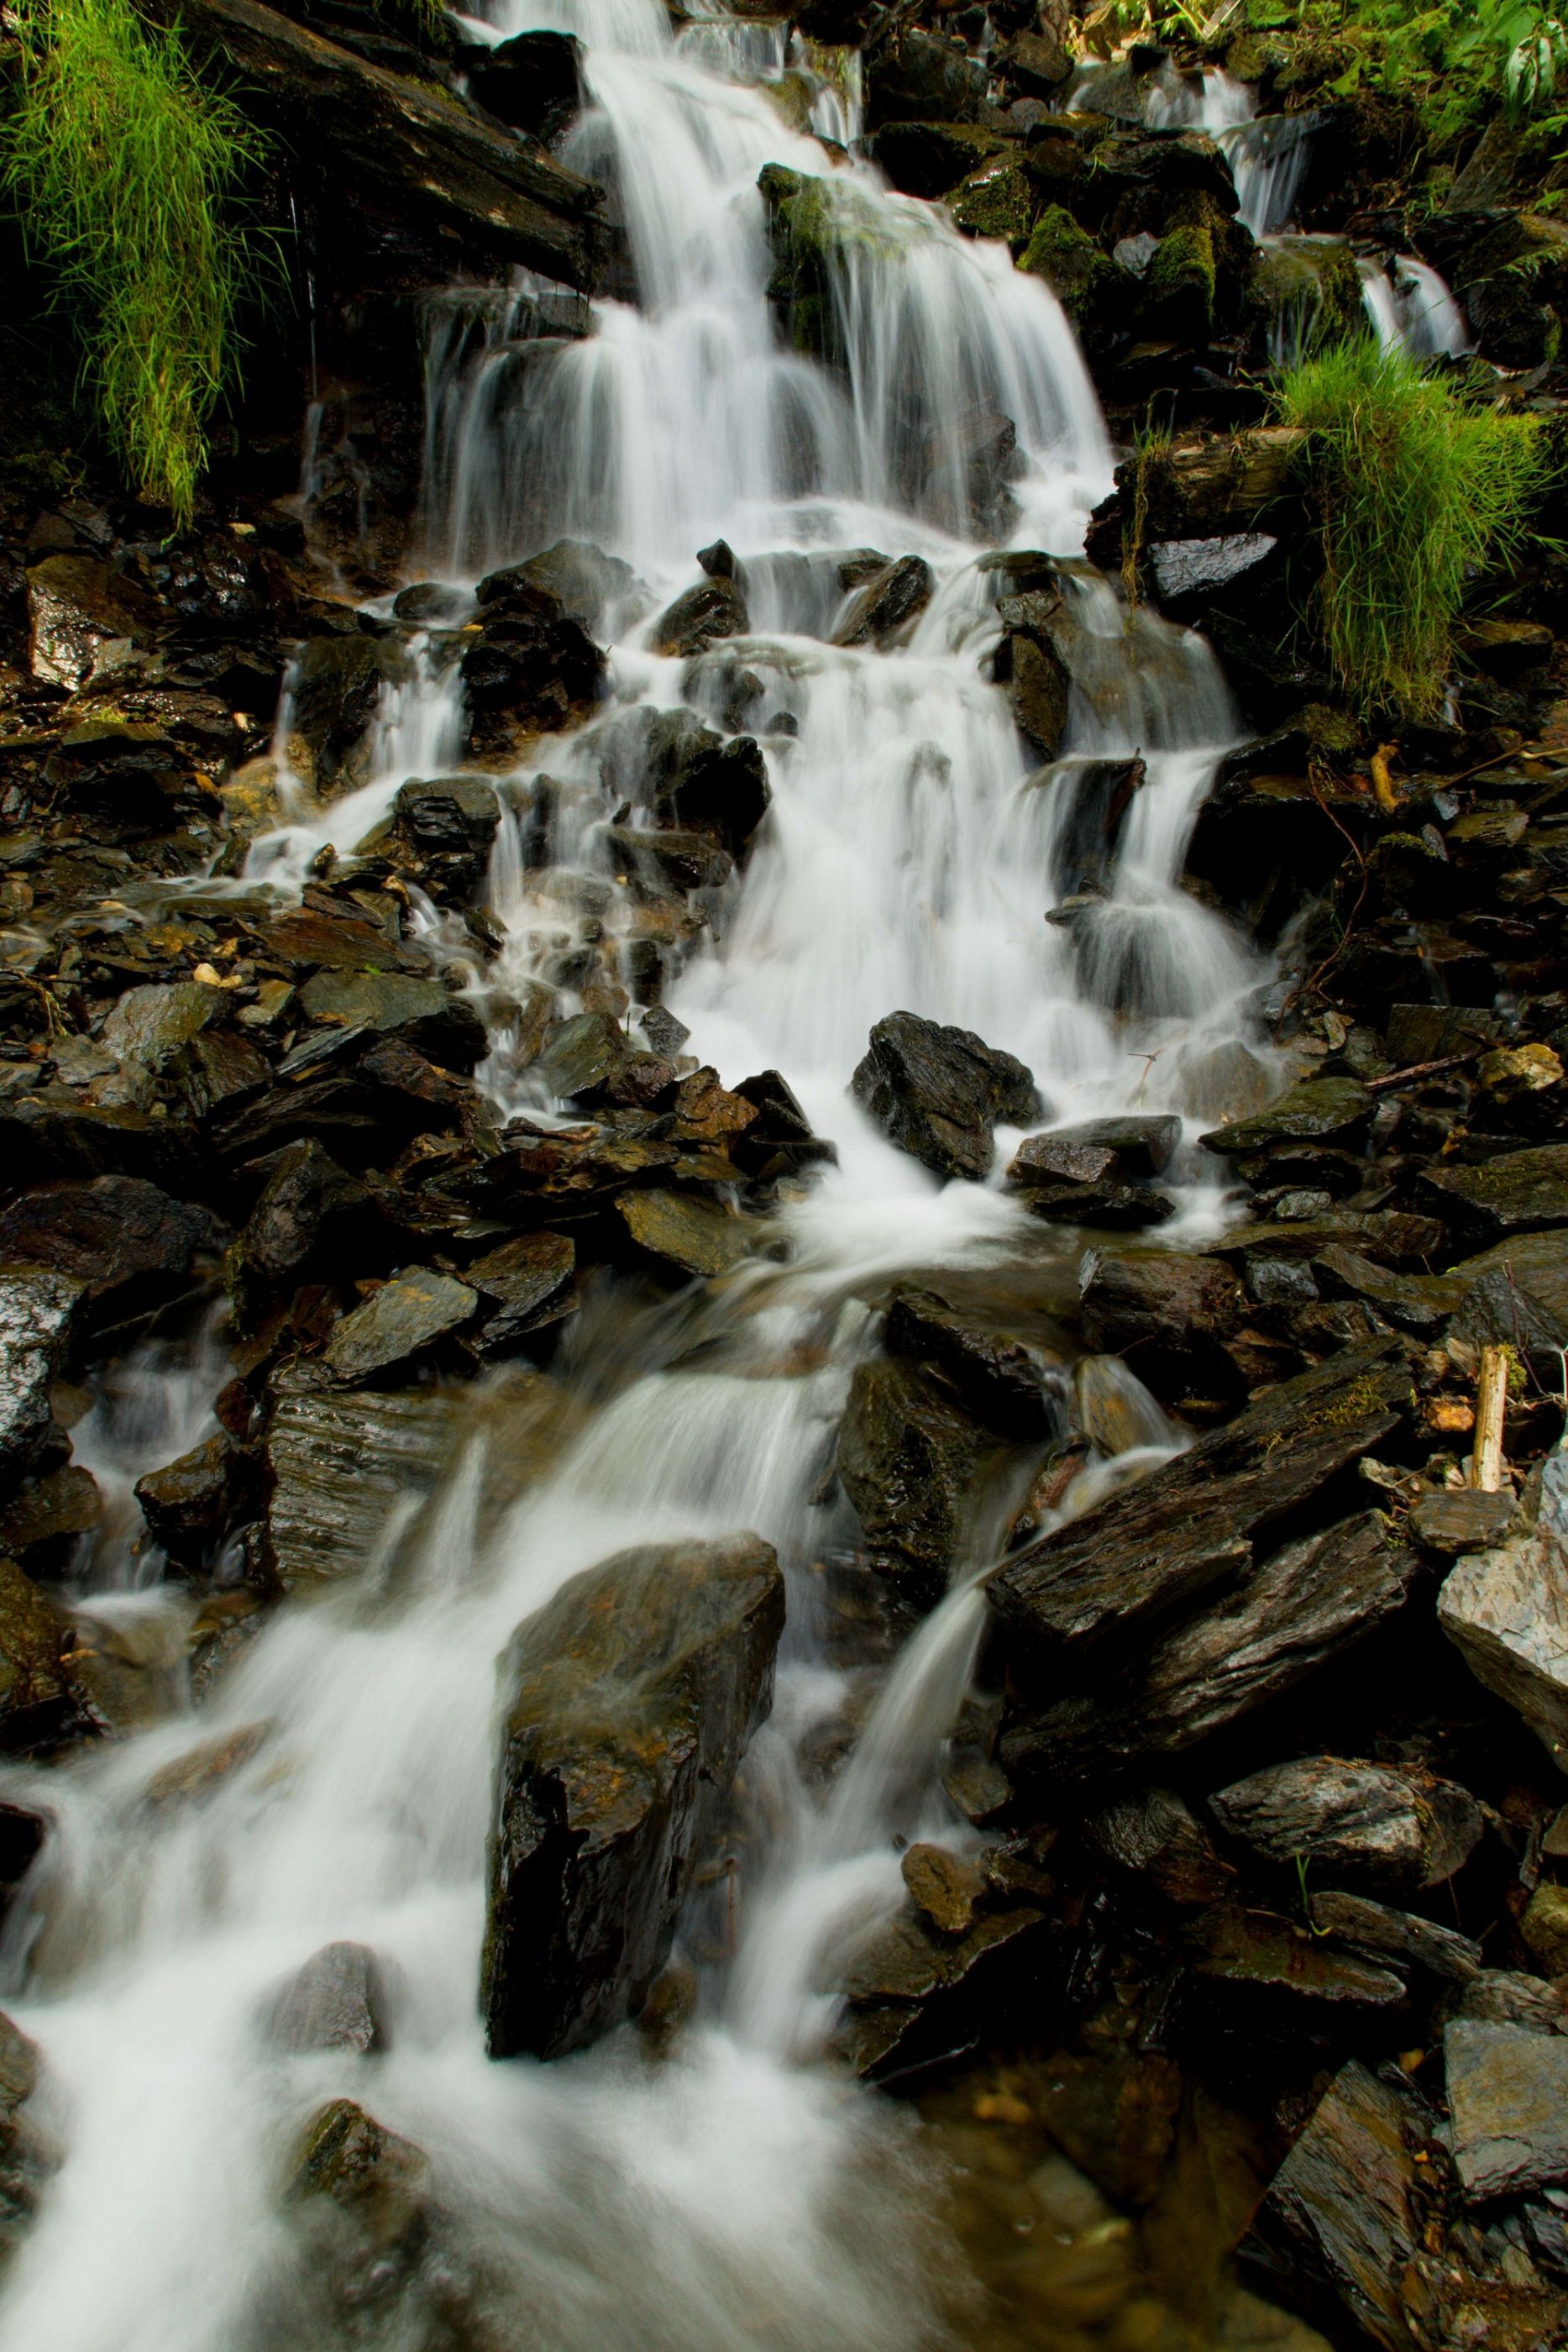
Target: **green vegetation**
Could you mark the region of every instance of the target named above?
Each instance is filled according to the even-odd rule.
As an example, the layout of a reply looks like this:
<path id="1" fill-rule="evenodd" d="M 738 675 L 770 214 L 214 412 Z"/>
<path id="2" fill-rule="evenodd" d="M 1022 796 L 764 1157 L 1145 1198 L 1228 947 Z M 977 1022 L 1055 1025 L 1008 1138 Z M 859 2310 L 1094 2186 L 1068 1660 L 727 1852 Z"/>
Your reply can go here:
<path id="1" fill-rule="evenodd" d="M 1318 593 L 1322 634 L 1340 682 L 1367 708 L 1393 707 L 1409 717 L 1429 713 L 1440 705 L 1456 622 L 1472 574 L 1517 552 L 1531 513 L 1555 468 L 1537 419 L 1466 408 L 1440 380 L 1424 373 L 1399 351 L 1384 352 L 1364 336 L 1312 355 L 1282 376 L 1277 395 L 1281 418 L 1308 432 L 1310 477 L 1319 512 L 1323 569 Z"/>
<path id="2" fill-rule="evenodd" d="M 236 365 L 236 312 L 258 257 L 230 210 L 239 178 L 260 160 L 261 141 L 231 99 L 198 79 L 178 33 L 147 25 L 129 0 L 13 0 L 21 43 L 18 104 L 0 127 L 0 174 L 21 218 L 29 252 L 54 268 L 83 350 L 84 370 L 110 445 L 141 496 L 172 509 L 177 528 L 188 522 L 206 452 L 206 425 Z"/>

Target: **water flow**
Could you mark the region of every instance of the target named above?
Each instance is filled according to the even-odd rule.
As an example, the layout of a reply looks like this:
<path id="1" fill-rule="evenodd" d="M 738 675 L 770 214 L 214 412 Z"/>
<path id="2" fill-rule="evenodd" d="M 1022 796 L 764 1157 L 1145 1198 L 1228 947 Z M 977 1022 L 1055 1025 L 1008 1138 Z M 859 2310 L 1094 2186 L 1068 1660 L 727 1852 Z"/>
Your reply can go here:
<path id="1" fill-rule="evenodd" d="M 1384 348 L 1399 347 L 1418 360 L 1461 356 L 1474 348 L 1464 313 L 1439 272 L 1410 256 L 1360 260 L 1364 304 L 1376 339 Z"/>
<path id="2" fill-rule="evenodd" d="M 938 1183 L 852 1112 L 843 1091 L 873 1020 L 902 1007 L 972 1028 L 1031 1062 L 1053 1120 L 1146 1105 L 1211 1113 L 1215 1066 L 1246 1047 L 1254 960 L 1178 883 L 1187 833 L 1234 717 L 1210 654 L 1071 561 L 1109 456 L 1081 359 L 1049 293 L 862 168 L 839 168 L 763 94 L 773 37 L 711 19 L 673 40 L 659 0 L 524 0 L 495 30 L 553 25 L 580 36 L 591 99 L 577 153 L 615 184 L 643 299 L 596 304 L 587 341 L 538 333 L 537 295 L 451 302 L 431 344 L 428 538 L 433 568 L 459 584 L 566 531 L 593 537 L 639 576 L 618 614 L 606 710 L 497 780 L 507 806 L 489 893 L 507 943 L 476 985 L 496 1015 L 488 1077 L 503 1111 L 535 1098 L 518 1005 L 577 1009 L 588 967 L 622 982 L 637 1022 L 639 905 L 610 824 L 641 783 L 652 717 L 685 704 L 730 732 L 740 677 L 775 795 L 746 879 L 712 892 L 673 1007 L 728 1078 L 779 1066 L 841 1149 L 840 1168 L 779 1219 L 793 1265 L 752 1266 L 690 1321 L 585 1318 L 553 1384 L 556 1465 L 514 1498 L 527 1449 L 506 1397 L 474 1400 L 471 1436 L 436 1504 L 396 1515 L 378 1574 L 277 1615 L 218 1682 L 203 1711 L 55 1770 L 10 1769 L 5 1795 L 47 1811 L 55 1831 L 6 1933 L 15 2014 L 45 2049 L 47 2109 L 64 2159 L 0 2300 L 5 2352 L 262 2352 L 350 2337 L 385 2352 L 532 2340 L 576 2352 L 912 2352 L 941 2336 L 921 2246 L 927 2197 L 899 2121 L 818 2065 L 842 1960 L 900 1901 L 896 1838 L 966 1834 L 938 1785 L 944 1739 L 974 1667 L 987 1538 L 977 1529 L 956 1591 L 904 1650 L 825 1803 L 800 1761 L 807 1734 L 851 1722 L 864 1686 L 825 1662 L 817 1569 L 856 1533 L 827 1471 L 852 1370 L 877 1337 L 866 1293 L 903 1269 L 1040 1267 L 1055 1240 L 992 1187 Z M 790 1591 L 775 1713 L 746 1768 L 757 1859 L 740 1881 L 734 1954 L 709 1966 L 703 2012 L 659 2067 L 627 2037 L 552 2067 L 486 2062 L 476 2007 L 497 1656 L 513 1629 L 573 1574 L 629 1542 L 747 1528 L 777 1544 Z M 392 2262 L 350 2320 L 334 2310 L 278 2191 L 306 2116 L 341 2092 L 429 2153 L 432 2250 L 410 2271 Z M 450 644 L 437 627 L 413 634 L 356 788 L 319 802 L 298 784 L 294 821 L 256 848 L 246 887 L 294 890 L 323 847 L 350 856 L 404 778 L 457 760 L 464 719 Z M 982 555 L 970 467 L 1001 420 L 1015 446 L 1000 536 L 1065 557 L 1058 625 L 1074 681 L 1064 757 L 1032 767 L 990 672 L 1009 574 Z M 839 362 L 831 371 L 787 350 L 769 310 L 758 170 L 771 161 L 829 179 L 849 234 L 831 262 Z M 371 1944 L 388 1980 L 392 2046 L 376 2056 L 288 2057 L 260 2024 L 278 1982 L 328 1940 Z M 685 666 L 648 652 L 646 618 L 721 532 L 740 558 L 756 633 Z M 937 591 L 915 629 L 887 649 L 832 646 L 844 560 L 867 545 L 931 560 Z M 1122 1450 L 1069 1491 L 1073 1508 L 1176 1440 L 1125 1374 L 1081 1385 Z M 460 962 L 459 926 L 424 909 L 430 940 Z"/>

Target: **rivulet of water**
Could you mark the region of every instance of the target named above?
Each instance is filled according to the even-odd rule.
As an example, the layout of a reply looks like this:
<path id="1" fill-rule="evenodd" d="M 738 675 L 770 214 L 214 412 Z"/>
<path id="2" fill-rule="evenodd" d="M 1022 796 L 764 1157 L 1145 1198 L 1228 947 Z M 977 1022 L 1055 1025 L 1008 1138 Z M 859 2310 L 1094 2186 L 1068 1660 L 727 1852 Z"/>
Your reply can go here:
<path id="1" fill-rule="evenodd" d="M 640 299 L 595 303 L 583 337 L 549 288 L 443 297 L 430 320 L 423 569 L 460 588 L 569 534 L 632 568 L 612 615 L 609 698 L 591 723 L 493 777 L 504 811 L 487 895 L 503 942 L 483 971 L 461 926 L 421 902 L 415 917 L 494 1018 L 488 1083 L 500 1110 L 554 1111 L 517 1041 L 517 1008 L 530 988 L 578 1010 L 577 951 L 625 988 L 635 1034 L 634 907 L 609 838 L 648 713 L 687 705 L 728 732 L 741 669 L 774 796 L 746 874 L 716 892 L 670 1003 L 727 1080 L 780 1068 L 840 1157 L 776 1222 L 777 1248 L 701 1307 L 700 1350 L 675 1320 L 594 1307 L 554 1368 L 562 1435 L 553 1462 L 498 1507 L 495 1470 L 522 1477 L 501 1401 L 477 1395 L 439 1505 L 388 1537 L 395 1571 L 280 1609 L 201 1706 L 57 1769 L 7 1769 L 5 1795 L 47 1811 L 54 1832 L 7 1927 L 8 2005 L 44 2052 L 44 2108 L 62 2161 L 0 2292 L 4 2352 L 269 2352 L 348 2344 L 397 2352 L 914 2352 L 951 2340 L 932 2258 L 929 2186 L 909 2120 L 823 2062 L 842 1960 L 899 1903 L 898 1838 L 969 1835 L 941 1792 L 938 1767 L 983 1627 L 986 1529 L 873 1700 L 823 1650 L 818 1570 L 856 1531 L 831 1474 L 836 1424 L 891 1276 L 1040 1268 L 1076 1255 L 995 1183 L 943 1185 L 877 1134 L 845 1093 L 873 1022 L 900 1008 L 972 1029 L 1030 1062 L 1051 1123 L 1149 1106 L 1187 1115 L 1183 1230 L 1214 1214 L 1221 1189 L 1193 1141 L 1253 1035 L 1254 955 L 1179 879 L 1189 829 L 1237 718 L 1207 646 L 1122 601 L 1079 557 L 1112 457 L 1081 355 L 1045 287 L 799 128 L 841 139 L 860 101 L 854 61 L 795 55 L 770 28 L 709 16 L 672 36 L 662 0 L 518 0 L 489 29 L 576 32 L 590 100 L 571 159 L 611 184 L 629 237 Z M 498 1655 L 514 1628 L 573 1575 L 628 1543 L 743 1528 L 777 1545 L 790 1591 L 775 1711 L 744 1767 L 749 1838 L 728 1951 L 707 1958 L 698 2016 L 657 2064 L 631 2034 L 553 2066 L 486 2060 L 476 2005 Z M 427 2151 L 434 2224 L 422 2263 L 348 2315 L 329 2303 L 280 2193 L 305 2119 L 341 2093 Z M 409 631 L 405 677 L 387 689 L 358 788 L 332 800 L 286 776 L 290 821 L 255 846 L 240 888 L 291 892 L 325 849 L 350 859 L 406 780 L 461 764 L 465 713 L 451 634 Z M 991 674 L 1005 576 L 985 559 L 994 538 L 1059 558 L 1073 694 L 1062 757 L 1031 761 Z M 835 366 L 789 349 L 770 305 L 760 170 L 772 162 L 826 180 L 851 228 L 834 264 Z M 326 1942 L 371 1945 L 387 1979 L 391 2047 L 365 2057 L 287 2055 L 260 2024 L 278 1983 Z M 753 633 L 685 665 L 651 651 L 648 621 L 721 536 L 739 562 Z M 837 646 L 841 559 L 867 548 L 929 562 L 936 592 L 914 630 L 885 649 Z M 1119 829 L 1085 864 L 1085 797 L 1100 761 L 1140 762 Z M 974 450 L 1004 419 L 1016 454 L 984 525 L 971 497 Z M 800 1761 L 812 1731 L 862 1723 L 857 1745 L 826 1796 Z M 1178 1439 L 1145 1399 L 1119 1471 L 1158 1458 Z M 168 1795 L 196 1750 L 216 1760 L 193 1799 Z"/>

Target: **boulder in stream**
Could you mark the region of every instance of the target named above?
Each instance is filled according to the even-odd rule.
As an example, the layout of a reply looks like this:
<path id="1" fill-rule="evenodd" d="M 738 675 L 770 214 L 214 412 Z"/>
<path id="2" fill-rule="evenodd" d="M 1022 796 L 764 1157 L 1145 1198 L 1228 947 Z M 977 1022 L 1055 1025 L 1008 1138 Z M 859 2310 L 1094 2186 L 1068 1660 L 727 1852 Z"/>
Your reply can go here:
<path id="1" fill-rule="evenodd" d="M 0 1216 L 0 1258 L 45 1265 L 82 1284 L 96 1319 L 120 1319 L 182 1287 L 196 1251 L 213 1236 L 213 1220 L 204 1209 L 172 1198 L 155 1185 L 137 1177 L 107 1175 L 85 1181 L 64 1181 L 38 1186 L 16 1197 Z"/>
<path id="2" fill-rule="evenodd" d="M 55 1738 L 71 1726 L 78 1711 L 65 1660 L 66 1625 L 48 1599 L 13 1561 L 0 1558 L 0 1748 L 24 1751 Z"/>
<path id="3" fill-rule="evenodd" d="M 346 1940 L 326 1944 L 306 1961 L 276 1996 L 267 2018 L 267 2035 L 279 2047 L 296 2053 L 337 2050 L 361 2055 L 386 2047 L 385 1996 L 379 1962 L 370 1948 Z"/>
<path id="4" fill-rule="evenodd" d="M 866 1545 L 915 1601 L 930 1606 L 939 1600 L 967 1530 L 969 1501 L 994 1439 L 962 1407 L 907 1360 L 877 1357 L 856 1367 L 839 1437 L 838 1474 L 860 1520 Z"/>
<path id="5" fill-rule="evenodd" d="M 264 1454 L 269 1484 L 266 1542 L 268 1563 L 286 1591 L 314 1588 L 364 1570 L 381 1558 L 399 1506 L 429 1496 L 438 1485 L 457 1439 L 462 1414 L 456 1400 L 434 1392 L 328 1394 L 298 1370 L 275 1375 Z"/>
<path id="6" fill-rule="evenodd" d="M 784 1617 L 784 1585 L 771 1548 L 752 1535 L 648 1546 L 624 1552 L 570 1580 L 545 1607 L 517 1628 L 502 1663 L 503 1727 L 489 1863 L 488 1909 L 480 2000 L 491 2055 L 558 2055 L 592 2041 L 637 2008 L 667 1955 L 683 1900 L 706 1843 L 717 1828 L 739 1758 L 771 1702 L 774 1654 Z"/>
<path id="7" fill-rule="evenodd" d="M 992 1131 L 998 1120 L 1020 1125 L 1038 1115 L 1040 1104 L 1032 1076 L 1013 1055 L 989 1046 L 974 1034 L 900 1011 L 885 1017 L 872 1030 L 868 1052 L 853 1074 L 851 1090 L 891 1140 L 940 1175 L 980 1181 L 988 1173 L 993 1154 Z"/>
<path id="8" fill-rule="evenodd" d="M 87 1292 L 84 1284 L 72 1275 L 23 1265 L 0 1272 L 0 1495 L 8 1493 L 30 1468 L 47 1442 L 51 1424 L 50 1387 L 59 1370 Z"/>
<path id="9" fill-rule="evenodd" d="M 1457 1874 L 1483 1834 L 1483 1816 L 1474 1798 L 1458 1784 L 1408 1769 L 1311 1755 L 1270 1767 L 1220 1790 L 1210 1799 L 1211 1809 L 1229 1838 L 1260 1859 L 1289 1868 L 1301 1862 L 1313 1873 L 1396 1891 L 1427 1889 Z"/>

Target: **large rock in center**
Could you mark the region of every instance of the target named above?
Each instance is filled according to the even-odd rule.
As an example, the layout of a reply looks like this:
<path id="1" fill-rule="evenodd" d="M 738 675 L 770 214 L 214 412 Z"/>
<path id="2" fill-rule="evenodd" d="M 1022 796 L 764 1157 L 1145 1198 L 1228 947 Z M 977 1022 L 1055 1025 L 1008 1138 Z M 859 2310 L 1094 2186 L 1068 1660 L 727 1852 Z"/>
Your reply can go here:
<path id="1" fill-rule="evenodd" d="M 897 1012 L 879 1022 L 871 1033 L 868 1052 L 852 1076 L 852 1091 L 891 1140 L 940 1175 L 981 1181 L 988 1174 L 993 1152 L 992 1129 L 998 1120 L 1025 1125 L 1039 1115 L 1040 1102 L 1031 1074 L 1016 1057 L 989 1046 L 971 1032 L 940 1025 L 906 1012 Z"/>
<path id="2" fill-rule="evenodd" d="M 784 1618 L 784 1583 L 770 1546 L 749 1533 L 716 1541 L 641 1546 L 578 1575 L 516 1633 L 501 1664 L 505 1710 L 480 1996 L 491 2055 L 556 2055 L 585 2044 L 634 2011 L 666 1956 L 686 1887 L 752 1730 L 771 1706 L 774 1654 Z"/>

